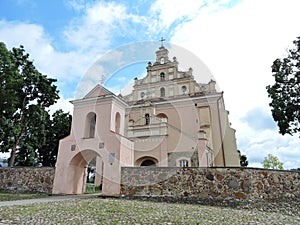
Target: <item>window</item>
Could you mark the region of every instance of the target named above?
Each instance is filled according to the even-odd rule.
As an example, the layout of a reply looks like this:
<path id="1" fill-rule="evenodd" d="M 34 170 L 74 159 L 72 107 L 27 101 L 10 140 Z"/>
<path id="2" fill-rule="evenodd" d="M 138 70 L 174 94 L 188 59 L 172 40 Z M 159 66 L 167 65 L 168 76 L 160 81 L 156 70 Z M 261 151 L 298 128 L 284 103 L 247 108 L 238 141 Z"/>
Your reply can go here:
<path id="1" fill-rule="evenodd" d="M 147 112 L 147 114 L 145 114 L 145 125 L 149 125 L 150 123 L 150 116 Z"/>
<path id="2" fill-rule="evenodd" d="M 121 113 L 117 112 L 115 118 L 115 133 L 119 133 L 118 134 L 120 133 L 120 114 Z"/>
<path id="3" fill-rule="evenodd" d="M 182 86 L 182 88 L 181 88 L 184 95 L 186 93 L 187 89 L 187 87 L 186 86 Z"/>
<path id="4" fill-rule="evenodd" d="M 165 75 L 162 71 L 162 73 L 160 73 L 160 81 L 165 81 Z"/>
<path id="5" fill-rule="evenodd" d="M 188 167 L 188 160 L 184 159 L 183 159 L 179 161 L 180 167 Z"/>
<path id="6" fill-rule="evenodd" d="M 90 128 L 89 137 L 92 138 L 95 136 L 95 131 L 96 119 L 96 115 L 93 115 L 90 120 Z"/>
<path id="7" fill-rule="evenodd" d="M 142 93 L 141 91 L 140 96 L 142 100 L 145 96 L 145 93 L 143 92 Z"/>
<path id="8" fill-rule="evenodd" d="M 162 87 L 160 90 L 160 95 L 161 97 L 165 97 L 165 88 Z"/>
<path id="9" fill-rule="evenodd" d="M 94 138 L 95 134 L 96 122 L 96 114 L 91 112 L 91 113 L 88 114 L 86 118 L 85 131 L 84 137 L 87 138 Z"/>

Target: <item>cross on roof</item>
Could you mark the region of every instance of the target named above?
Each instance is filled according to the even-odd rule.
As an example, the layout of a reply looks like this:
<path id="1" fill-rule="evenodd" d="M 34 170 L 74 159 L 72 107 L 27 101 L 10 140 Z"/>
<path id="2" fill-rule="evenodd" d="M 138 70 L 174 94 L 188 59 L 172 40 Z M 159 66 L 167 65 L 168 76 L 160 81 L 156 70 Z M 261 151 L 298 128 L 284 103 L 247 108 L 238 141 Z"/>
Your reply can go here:
<path id="1" fill-rule="evenodd" d="M 163 47 L 163 43 L 165 40 L 162 36 L 160 42 L 161 40 L 161 47 Z"/>

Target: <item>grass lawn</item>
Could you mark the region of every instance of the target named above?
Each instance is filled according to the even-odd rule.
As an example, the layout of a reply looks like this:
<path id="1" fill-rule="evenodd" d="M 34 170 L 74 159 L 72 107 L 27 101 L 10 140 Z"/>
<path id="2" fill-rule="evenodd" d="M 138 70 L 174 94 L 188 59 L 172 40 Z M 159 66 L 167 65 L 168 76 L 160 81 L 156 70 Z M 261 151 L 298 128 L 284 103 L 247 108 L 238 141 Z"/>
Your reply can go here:
<path id="1" fill-rule="evenodd" d="M 87 199 L 75 199 L 43 203 L 38 203 L 19 206 L 10 206 L 0 207 L 0 224 L 49 224 L 88 224 L 96 224 L 162 224 L 226 224 L 231 225 L 238 224 L 300 224 L 300 216 L 297 210 L 293 213 L 285 212 L 281 210 L 277 212 L 271 212 L 260 209 L 246 209 L 212 206 L 207 206 L 195 204 L 187 204 L 131 200 L 121 199 L 111 199 L 91 198 Z"/>

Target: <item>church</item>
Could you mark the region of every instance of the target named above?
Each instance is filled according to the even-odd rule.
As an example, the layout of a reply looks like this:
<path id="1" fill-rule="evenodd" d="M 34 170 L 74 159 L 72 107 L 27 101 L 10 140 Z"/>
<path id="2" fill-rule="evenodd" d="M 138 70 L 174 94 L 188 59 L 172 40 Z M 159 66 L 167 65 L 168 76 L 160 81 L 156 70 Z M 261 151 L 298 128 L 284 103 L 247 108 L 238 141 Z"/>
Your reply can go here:
<path id="1" fill-rule="evenodd" d="M 235 131 L 230 125 L 228 118 L 228 112 L 225 108 L 223 93 L 216 90 L 216 83 L 213 79 L 206 83 L 198 83 L 194 78 L 192 67 L 185 71 L 181 71 L 176 56 L 170 58 L 168 49 L 162 44 L 155 53 L 155 61 L 149 62 L 146 66 L 146 76 L 140 79 L 135 78 L 133 88 L 130 94 L 124 96 L 115 94 L 98 84 L 87 94 L 82 98 L 71 101 L 74 106 L 71 134 L 60 141 L 53 190 L 53 194 L 78 194 L 84 192 L 86 179 L 86 167 L 92 159 L 96 158 L 96 185 L 102 184 L 102 190 L 103 194 L 115 195 L 120 193 L 121 167 L 234 167 L 240 166 L 239 155 L 236 144 Z"/>

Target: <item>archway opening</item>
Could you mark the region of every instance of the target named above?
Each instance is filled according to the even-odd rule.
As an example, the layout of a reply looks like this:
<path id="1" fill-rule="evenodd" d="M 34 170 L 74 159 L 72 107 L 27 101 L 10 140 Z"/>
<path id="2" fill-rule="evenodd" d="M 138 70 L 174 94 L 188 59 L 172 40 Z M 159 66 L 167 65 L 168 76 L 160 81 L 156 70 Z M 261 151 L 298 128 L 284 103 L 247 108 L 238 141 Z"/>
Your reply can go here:
<path id="1" fill-rule="evenodd" d="M 103 163 L 102 159 L 99 154 L 92 150 L 83 150 L 74 156 L 70 162 L 69 168 L 73 171 L 70 174 L 70 180 L 72 183 L 73 194 L 92 193 L 101 191 L 103 179 Z"/>
<path id="2" fill-rule="evenodd" d="M 156 163 L 152 160 L 151 159 L 147 159 L 145 160 L 141 163 L 141 167 L 149 166 L 154 167 L 156 167 Z"/>

